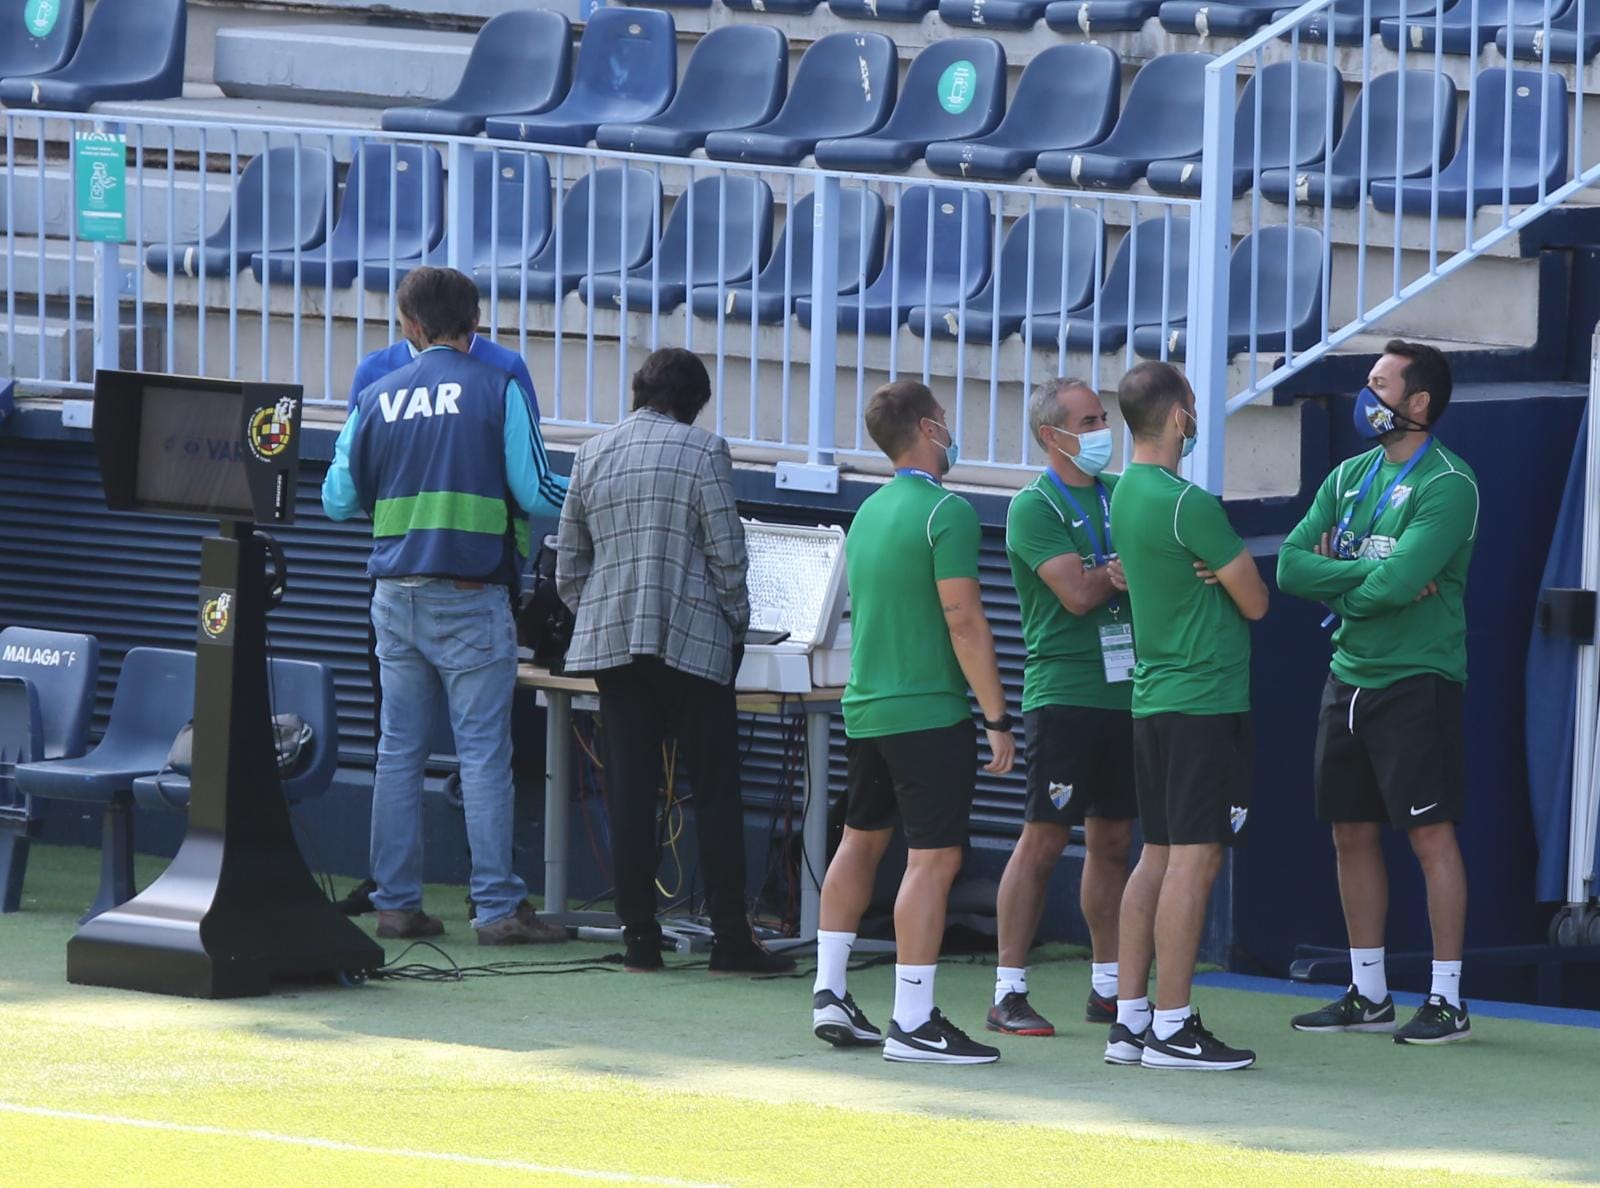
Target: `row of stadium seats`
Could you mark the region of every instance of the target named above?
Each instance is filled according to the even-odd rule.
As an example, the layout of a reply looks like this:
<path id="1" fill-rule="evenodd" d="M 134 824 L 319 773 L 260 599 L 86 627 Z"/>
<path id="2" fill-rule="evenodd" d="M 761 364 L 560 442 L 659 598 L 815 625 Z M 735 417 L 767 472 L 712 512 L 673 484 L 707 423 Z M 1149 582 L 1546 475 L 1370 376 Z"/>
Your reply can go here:
<path id="1" fill-rule="evenodd" d="M 187 0 L 99 0 L 84 28 L 84 0 L 57 0 L 56 6 L 30 4 L 28 0 L 0 0 L 0 100 L 5 106 L 82 111 L 101 101 L 172 98 L 182 94 L 187 28 Z"/>

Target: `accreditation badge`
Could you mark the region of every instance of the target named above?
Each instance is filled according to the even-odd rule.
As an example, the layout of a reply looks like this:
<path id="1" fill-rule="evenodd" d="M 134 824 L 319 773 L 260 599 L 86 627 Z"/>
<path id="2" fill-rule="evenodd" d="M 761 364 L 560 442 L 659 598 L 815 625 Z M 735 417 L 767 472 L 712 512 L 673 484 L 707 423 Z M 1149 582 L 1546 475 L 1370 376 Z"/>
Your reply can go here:
<path id="1" fill-rule="evenodd" d="M 1099 637 L 1106 682 L 1113 684 L 1131 680 L 1136 660 L 1131 623 L 1118 623 L 1099 626 Z"/>

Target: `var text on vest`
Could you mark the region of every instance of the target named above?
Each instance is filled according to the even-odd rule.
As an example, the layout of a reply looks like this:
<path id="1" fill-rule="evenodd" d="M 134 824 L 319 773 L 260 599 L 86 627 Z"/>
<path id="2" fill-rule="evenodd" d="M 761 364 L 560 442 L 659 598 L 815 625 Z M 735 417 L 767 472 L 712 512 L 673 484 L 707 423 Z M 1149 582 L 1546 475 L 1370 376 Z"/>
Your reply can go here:
<path id="1" fill-rule="evenodd" d="M 379 393 L 378 400 L 384 420 L 388 423 L 422 417 L 453 415 L 460 413 L 457 402 L 462 392 L 461 385 L 454 383 L 441 383 L 432 395 L 426 386 Z"/>

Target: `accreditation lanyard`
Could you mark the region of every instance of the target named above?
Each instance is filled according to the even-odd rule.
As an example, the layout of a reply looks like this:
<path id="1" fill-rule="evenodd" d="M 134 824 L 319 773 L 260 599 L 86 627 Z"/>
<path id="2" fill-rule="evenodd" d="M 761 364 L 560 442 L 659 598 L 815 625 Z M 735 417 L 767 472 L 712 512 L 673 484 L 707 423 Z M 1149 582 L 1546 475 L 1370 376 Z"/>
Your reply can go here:
<path id="1" fill-rule="evenodd" d="M 918 468 L 905 467 L 896 469 L 895 474 L 899 477 L 918 477 L 926 480 L 936 486 L 942 486 L 940 480 L 930 473 Z"/>
<path id="2" fill-rule="evenodd" d="M 1098 479 L 1093 482 L 1099 501 L 1101 516 L 1101 527 L 1097 531 L 1091 518 L 1072 493 L 1071 489 L 1054 470 L 1047 470 L 1046 473 L 1079 522 L 1083 525 L 1090 540 L 1092 555 L 1097 566 L 1103 566 L 1115 555 L 1112 537 L 1110 502 L 1106 489 Z M 1113 617 L 1120 613 L 1120 600 L 1114 597 L 1106 604 Z M 1102 538 L 1105 546 L 1101 549 Z"/>
<path id="3" fill-rule="evenodd" d="M 1398 472 L 1382 492 L 1374 506 L 1366 533 L 1359 537 L 1349 531 L 1349 526 L 1357 509 L 1369 492 L 1384 461 L 1382 454 L 1375 458 L 1347 510 L 1338 523 L 1334 537 L 1335 550 L 1345 559 L 1353 559 L 1357 554 L 1357 544 L 1372 533 L 1398 487 L 1424 457 L 1434 442 L 1431 434 L 1419 449 Z"/>

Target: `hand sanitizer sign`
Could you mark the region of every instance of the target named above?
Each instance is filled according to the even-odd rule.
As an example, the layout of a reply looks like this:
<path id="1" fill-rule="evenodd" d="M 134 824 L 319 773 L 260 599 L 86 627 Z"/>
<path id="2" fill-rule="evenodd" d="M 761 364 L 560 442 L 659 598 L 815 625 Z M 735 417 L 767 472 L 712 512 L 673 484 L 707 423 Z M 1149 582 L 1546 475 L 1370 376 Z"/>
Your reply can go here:
<path id="1" fill-rule="evenodd" d="M 124 135 L 99 132 L 79 132 L 75 139 L 75 156 L 77 227 L 80 239 L 91 242 L 123 242 L 125 237 L 126 183 L 126 139 Z"/>
<path id="2" fill-rule="evenodd" d="M 55 28 L 61 12 L 61 0 L 29 0 L 25 6 L 23 16 L 25 27 L 28 33 L 35 38 L 46 38 Z"/>
<path id="3" fill-rule="evenodd" d="M 971 61 L 964 59 L 951 64 L 942 74 L 937 88 L 938 100 L 945 111 L 953 115 L 965 112 L 974 99 L 977 79 L 977 70 Z"/>

